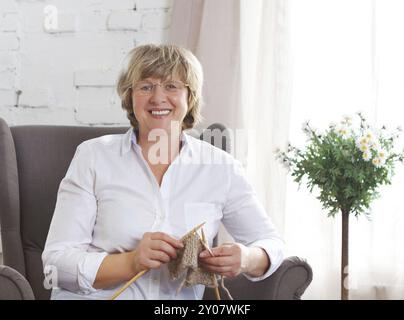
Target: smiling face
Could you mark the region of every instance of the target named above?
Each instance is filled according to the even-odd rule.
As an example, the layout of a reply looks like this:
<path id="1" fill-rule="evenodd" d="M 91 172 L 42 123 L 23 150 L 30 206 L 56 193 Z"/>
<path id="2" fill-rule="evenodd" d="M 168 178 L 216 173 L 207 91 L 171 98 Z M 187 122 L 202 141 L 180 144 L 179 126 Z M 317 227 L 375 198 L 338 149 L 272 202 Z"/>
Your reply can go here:
<path id="1" fill-rule="evenodd" d="M 189 50 L 173 45 L 156 45 L 150 44 L 136 47 L 128 54 L 127 64 L 119 75 L 117 91 L 122 103 L 122 107 L 126 112 L 128 118 L 134 130 L 149 131 L 155 128 L 166 130 L 170 132 L 170 123 L 178 121 L 180 131 L 193 128 L 201 119 L 203 74 L 202 67 L 199 61 Z M 182 80 L 181 90 L 176 90 L 170 86 L 162 85 L 163 81 L 166 85 L 168 80 Z M 147 80 L 149 84 L 140 89 L 138 84 Z"/>
<path id="2" fill-rule="evenodd" d="M 181 131 L 182 124 L 188 110 L 188 90 L 186 86 L 181 85 L 175 88 L 175 84 L 184 84 L 179 78 L 173 77 L 170 81 L 154 78 L 146 78 L 136 83 L 132 92 L 132 103 L 135 116 L 139 124 L 139 131 L 142 136 L 146 136 L 154 129 L 164 129 L 169 135 L 171 131 L 171 124 L 176 123 Z"/>

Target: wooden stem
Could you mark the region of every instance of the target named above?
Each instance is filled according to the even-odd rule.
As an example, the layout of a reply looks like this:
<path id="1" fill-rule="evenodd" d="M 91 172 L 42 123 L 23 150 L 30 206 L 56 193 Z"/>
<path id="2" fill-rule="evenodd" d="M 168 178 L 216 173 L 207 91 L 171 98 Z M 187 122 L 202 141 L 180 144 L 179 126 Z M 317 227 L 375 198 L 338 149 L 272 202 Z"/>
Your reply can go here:
<path id="1" fill-rule="evenodd" d="M 341 300 L 349 300 L 349 289 L 348 285 L 349 275 L 349 211 L 342 210 L 342 239 L 341 262 Z"/>

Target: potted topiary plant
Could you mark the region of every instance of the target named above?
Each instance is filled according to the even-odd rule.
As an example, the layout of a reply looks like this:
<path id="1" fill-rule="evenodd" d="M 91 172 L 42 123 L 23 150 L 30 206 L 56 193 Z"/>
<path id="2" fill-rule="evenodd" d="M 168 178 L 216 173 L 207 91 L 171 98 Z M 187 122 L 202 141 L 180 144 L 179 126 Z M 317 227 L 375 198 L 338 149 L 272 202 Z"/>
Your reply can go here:
<path id="1" fill-rule="evenodd" d="M 286 151 L 276 150 L 276 156 L 289 171 L 296 182 L 300 185 L 304 180 L 311 193 L 315 186 L 319 191 L 318 198 L 322 204 L 322 208 L 328 212 L 328 216 L 334 217 L 337 213 L 341 211 L 342 219 L 341 278 L 341 297 L 344 301 L 349 298 L 349 288 L 344 285 L 344 278 L 348 276 L 349 248 L 348 244 L 349 238 L 349 214 L 357 216 L 361 214 L 369 215 L 369 211 L 372 200 L 379 197 L 378 187 L 383 184 L 391 184 L 391 179 L 394 173 L 395 163 L 404 161 L 404 151 L 399 152 L 395 151 L 395 142 L 402 130 L 398 127 L 396 132 L 389 133 L 384 125 L 381 129 L 372 128 L 361 113 L 357 113 L 358 119 L 358 125 L 354 127 L 352 118 L 347 116 L 337 125 L 332 123 L 324 133 L 319 133 L 310 126 L 309 122 L 304 123 L 303 130 L 307 137 L 307 144 L 304 149 L 299 149 L 289 144 Z"/>

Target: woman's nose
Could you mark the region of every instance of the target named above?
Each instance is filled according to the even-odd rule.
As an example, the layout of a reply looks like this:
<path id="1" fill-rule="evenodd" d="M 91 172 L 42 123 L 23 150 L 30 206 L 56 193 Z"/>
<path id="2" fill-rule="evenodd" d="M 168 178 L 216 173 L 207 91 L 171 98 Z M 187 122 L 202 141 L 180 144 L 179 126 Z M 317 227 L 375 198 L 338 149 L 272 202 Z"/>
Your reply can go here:
<path id="1" fill-rule="evenodd" d="M 166 94 L 164 90 L 161 85 L 158 84 L 154 86 L 152 93 L 150 97 L 150 102 L 154 104 L 159 104 L 166 101 Z"/>

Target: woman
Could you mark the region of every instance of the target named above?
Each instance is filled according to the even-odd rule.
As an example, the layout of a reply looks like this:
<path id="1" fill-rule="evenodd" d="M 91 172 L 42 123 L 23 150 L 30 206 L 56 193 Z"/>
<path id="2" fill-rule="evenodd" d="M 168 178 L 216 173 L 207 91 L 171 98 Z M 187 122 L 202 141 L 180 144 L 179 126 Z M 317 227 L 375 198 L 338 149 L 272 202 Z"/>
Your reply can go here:
<path id="1" fill-rule="evenodd" d="M 193 127 L 200 119 L 201 97 L 203 77 L 201 65 L 191 52 L 173 45 L 143 45 L 132 50 L 127 68 L 120 75 L 118 91 L 132 127 L 126 134 L 105 136 L 86 141 L 79 145 L 65 177 L 60 184 L 56 206 L 42 258 L 46 269 L 54 270 L 57 276 L 52 299 L 103 299 L 111 297 L 124 283 L 142 270 L 151 269 L 120 295 L 119 299 L 202 299 L 204 286 L 199 285 L 184 289 L 176 295 L 181 280 L 170 281 L 167 263 L 176 257 L 177 250 L 182 247 L 181 236 L 201 222 L 206 222 L 204 228 L 207 239 L 211 245 L 221 221 L 237 242 L 213 248 L 214 258 L 205 251 L 201 253 L 199 259 L 204 268 L 219 275 L 230 277 L 243 273 L 247 278 L 256 281 L 267 277 L 277 269 L 283 258 L 283 243 L 244 176 L 240 163 L 223 151 L 188 135 L 183 131 Z M 208 161 L 207 155 L 214 156 L 216 162 Z"/>

